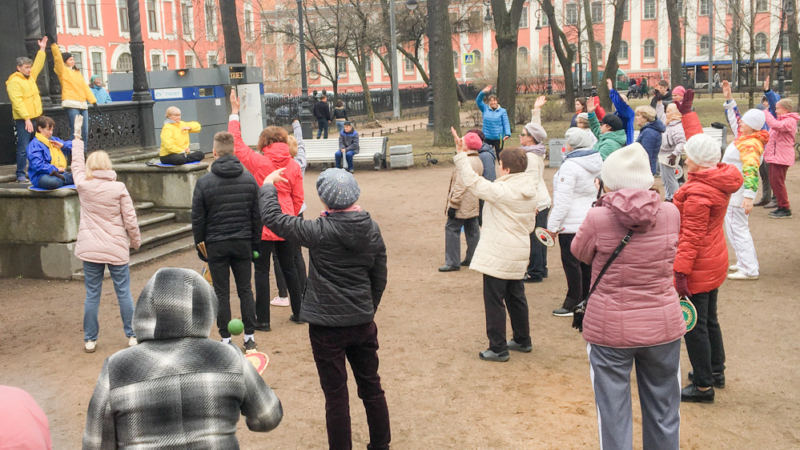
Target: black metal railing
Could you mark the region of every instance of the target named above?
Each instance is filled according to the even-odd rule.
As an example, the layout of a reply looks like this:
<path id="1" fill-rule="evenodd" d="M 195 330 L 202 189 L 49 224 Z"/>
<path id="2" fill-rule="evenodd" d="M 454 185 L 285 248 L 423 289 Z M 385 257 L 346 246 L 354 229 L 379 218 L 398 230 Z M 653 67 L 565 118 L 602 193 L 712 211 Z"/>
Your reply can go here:
<path id="1" fill-rule="evenodd" d="M 139 119 L 138 113 L 139 109 L 139 104 L 135 102 L 114 102 L 114 103 L 99 105 L 99 111 L 94 107 L 89 107 L 89 118 L 87 152 L 99 149 L 108 151 L 116 149 L 137 147 L 141 145 Z M 54 135 L 66 139 L 71 139 L 69 121 L 66 111 L 60 107 L 45 109 L 44 114 L 54 119 L 56 123 Z"/>

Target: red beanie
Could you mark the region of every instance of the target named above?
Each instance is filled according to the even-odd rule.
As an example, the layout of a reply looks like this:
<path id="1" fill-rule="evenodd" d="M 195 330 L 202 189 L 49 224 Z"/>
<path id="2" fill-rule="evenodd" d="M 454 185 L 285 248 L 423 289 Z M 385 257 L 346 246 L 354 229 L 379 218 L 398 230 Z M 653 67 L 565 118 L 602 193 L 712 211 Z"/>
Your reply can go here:
<path id="1" fill-rule="evenodd" d="M 464 142 L 467 148 L 471 150 L 479 150 L 482 146 L 483 143 L 480 137 L 476 133 L 470 132 L 464 136 Z"/>

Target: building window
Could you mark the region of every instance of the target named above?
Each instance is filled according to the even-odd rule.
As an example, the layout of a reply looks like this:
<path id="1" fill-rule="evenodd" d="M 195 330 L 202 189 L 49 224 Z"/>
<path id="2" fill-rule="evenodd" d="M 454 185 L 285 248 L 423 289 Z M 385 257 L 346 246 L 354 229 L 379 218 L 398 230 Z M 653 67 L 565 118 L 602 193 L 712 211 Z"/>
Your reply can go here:
<path id="1" fill-rule="evenodd" d="M 215 12 L 215 5 L 214 0 L 206 0 L 204 7 L 206 26 L 206 32 L 208 40 L 214 40 L 216 37 L 216 32 L 214 16 Z"/>
<path id="2" fill-rule="evenodd" d="M 275 77 L 276 75 L 276 67 L 274 61 L 268 61 L 267 66 L 267 73 L 268 77 Z"/>
<path id="3" fill-rule="evenodd" d="M 150 32 L 158 33 L 158 22 L 156 8 L 156 0 L 147 0 L 147 12 L 148 28 Z"/>
<path id="4" fill-rule="evenodd" d="M 706 35 L 700 37 L 699 44 L 699 54 L 708 54 L 709 48 L 709 37 Z M 758 47 L 755 48 L 758 49 Z"/>
<path id="5" fill-rule="evenodd" d="M 404 69 L 406 73 L 413 73 L 415 68 L 413 61 L 409 58 L 408 57 L 404 58 Z"/>
<path id="6" fill-rule="evenodd" d="M 253 39 L 252 15 L 252 11 L 248 10 L 244 10 L 244 19 L 245 33 L 246 39 Z"/>
<path id="7" fill-rule="evenodd" d="M 517 53 L 517 64 L 523 67 L 527 67 L 528 63 L 528 55 L 529 57 L 528 49 L 525 47 L 519 47 Z"/>
<path id="8" fill-rule="evenodd" d="M 644 57 L 647 58 L 655 58 L 655 41 L 651 39 L 647 39 L 644 43 Z"/>
<path id="9" fill-rule="evenodd" d="M 97 0 L 87 0 L 86 6 L 87 4 L 88 25 L 89 29 L 93 29 L 95 30 L 99 29 L 98 17 L 97 8 Z"/>
<path id="10" fill-rule="evenodd" d="M 756 0 L 756 12 L 769 12 L 769 4 L 768 0 Z"/>
<path id="11" fill-rule="evenodd" d="M 127 0 L 118 0 L 118 11 L 119 15 L 120 31 L 127 32 L 129 31 L 128 11 L 127 4 Z"/>
<path id="12" fill-rule="evenodd" d="M 250 67 L 255 67 L 255 55 L 251 54 L 247 54 L 247 58 L 246 56 L 247 61 L 247 65 Z"/>
<path id="13" fill-rule="evenodd" d="M 207 56 L 209 69 L 215 66 L 217 66 L 217 55 L 215 54 L 208 54 Z"/>
<path id="14" fill-rule="evenodd" d="M 656 4 L 655 0 L 643 0 L 643 20 L 652 20 L 656 18 Z"/>
<path id="15" fill-rule="evenodd" d="M 604 54 L 603 45 L 600 43 L 596 42 L 595 45 L 595 54 L 597 59 L 598 65 L 603 64 L 604 58 Z"/>
<path id="16" fill-rule="evenodd" d="M 482 58 L 482 54 L 479 50 L 475 50 L 473 51 L 474 55 L 474 64 L 475 70 L 481 71 L 483 69 Z"/>
<path id="17" fill-rule="evenodd" d="M 453 52 L 453 56 L 454 72 L 458 72 L 459 68 L 459 60 L 460 58 L 458 52 L 454 51 Z"/>
<path id="18" fill-rule="evenodd" d="M 570 3 L 566 5 L 566 20 L 567 24 L 573 25 L 577 24 L 578 20 L 578 8 L 576 3 Z M 546 15 L 542 17 L 547 17 Z"/>
<path id="19" fill-rule="evenodd" d="M 528 15 L 529 17 L 528 7 L 523 7 L 521 14 L 520 23 L 519 28 L 528 28 Z"/>
<path id="20" fill-rule="evenodd" d="M 469 12 L 468 21 L 468 31 L 471 33 L 478 33 L 482 30 L 483 24 L 483 18 L 481 9 L 474 9 Z"/>
<path id="21" fill-rule="evenodd" d="M 757 33 L 754 40 L 755 44 L 755 51 L 765 53 L 767 52 L 767 38 L 766 34 L 762 33 Z"/>
<path id="22" fill-rule="evenodd" d="M 540 8 L 541 18 L 541 25 L 544 26 L 549 26 L 549 18 Z"/>
<path id="23" fill-rule="evenodd" d="M 620 60 L 628 60 L 629 47 L 627 42 L 621 40 L 619 49 L 618 58 Z"/>
<path id="24" fill-rule="evenodd" d="M 193 36 L 193 8 L 191 3 L 188 2 L 181 5 L 182 25 L 184 35 L 189 36 Z"/>
<path id="25" fill-rule="evenodd" d="M 789 40 L 788 31 L 785 31 L 782 36 L 781 41 L 781 46 L 786 53 L 789 49 Z"/>
<path id="26" fill-rule="evenodd" d="M 184 68 L 194 68 L 194 62 L 195 60 L 193 55 L 185 55 L 184 58 Z"/>
<path id="27" fill-rule="evenodd" d="M 603 23 L 603 2 L 593 2 L 591 5 L 591 15 L 593 23 Z"/>
<path id="28" fill-rule="evenodd" d="M 699 0 L 699 15 L 704 16 L 710 15 L 709 14 L 709 1 L 711 0 Z"/>
<path id="29" fill-rule="evenodd" d="M 630 12 L 629 6 L 629 2 L 628 0 L 624 0 L 622 4 L 624 21 L 628 21 L 630 20 L 630 16 L 629 12 Z"/>
<path id="30" fill-rule="evenodd" d="M 157 54 L 151 54 L 151 71 L 158 71 L 162 70 L 161 63 L 161 55 Z"/>
<path id="31" fill-rule="evenodd" d="M 102 64 L 103 58 L 103 54 L 99 52 L 91 52 L 92 67 L 92 71 L 93 75 L 98 75 L 103 76 Z"/>
<path id="32" fill-rule="evenodd" d="M 545 66 L 545 65 L 549 67 L 551 63 L 552 59 L 552 52 L 550 46 L 545 45 L 542 49 L 541 53 L 542 61 L 542 65 Z"/>
<path id="33" fill-rule="evenodd" d="M 78 28 L 78 19 L 77 4 L 77 0 L 67 0 L 67 22 L 69 28 Z"/>
<path id="34" fill-rule="evenodd" d="M 365 71 L 366 74 L 371 74 L 372 72 L 372 59 L 371 55 L 365 55 L 364 63 Z"/>
<path id="35" fill-rule="evenodd" d="M 319 62 L 316 58 L 312 58 L 309 62 L 309 72 L 312 76 L 316 76 L 319 75 Z"/>
<path id="36" fill-rule="evenodd" d="M 348 62 L 346 58 L 344 57 L 340 57 L 338 58 L 337 59 L 337 72 L 340 74 L 347 74 L 348 70 Z"/>
<path id="37" fill-rule="evenodd" d="M 82 74 L 83 72 L 83 67 L 82 52 L 76 51 L 72 51 L 71 54 L 73 55 L 75 62 L 75 66 Z"/>
<path id="38" fill-rule="evenodd" d="M 128 72 L 132 71 L 132 58 L 130 53 L 124 53 L 119 56 L 116 66 L 116 71 L 121 72 Z"/>

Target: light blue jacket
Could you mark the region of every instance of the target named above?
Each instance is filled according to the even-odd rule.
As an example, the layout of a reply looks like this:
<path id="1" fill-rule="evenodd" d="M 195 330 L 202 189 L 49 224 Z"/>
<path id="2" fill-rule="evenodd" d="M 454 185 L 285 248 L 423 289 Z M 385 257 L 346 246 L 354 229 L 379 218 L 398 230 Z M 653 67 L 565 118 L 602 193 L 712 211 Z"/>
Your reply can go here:
<path id="1" fill-rule="evenodd" d="M 478 95 L 476 100 L 477 105 L 481 112 L 483 117 L 483 131 L 485 139 L 498 140 L 502 140 L 504 136 L 511 136 L 509 120 L 506 110 L 501 107 L 493 110 L 483 101 L 485 94 L 482 90 Z"/>
<path id="2" fill-rule="evenodd" d="M 90 86 L 92 92 L 96 99 L 98 104 L 112 103 L 112 100 L 109 94 L 102 86 L 93 85 Z"/>

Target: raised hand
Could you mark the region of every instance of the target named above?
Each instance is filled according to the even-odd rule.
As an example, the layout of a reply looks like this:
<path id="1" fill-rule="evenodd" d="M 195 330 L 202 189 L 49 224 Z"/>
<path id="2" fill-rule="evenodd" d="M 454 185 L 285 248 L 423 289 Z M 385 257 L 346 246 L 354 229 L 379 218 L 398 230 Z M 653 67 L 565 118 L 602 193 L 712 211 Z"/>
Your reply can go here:
<path id="1" fill-rule="evenodd" d="M 546 96 L 543 95 L 538 97 L 537 98 L 534 105 L 534 109 L 541 109 L 547 102 Z"/>
<path id="2" fill-rule="evenodd" d="M 451 127 L 451 132 L 454 138 L 454 140 L 457 152 L 464 152 L 465 148 L 463 138 L 459 137 L 458 132 L 453 128 L 455 127 Z"/>
<path id="3" fill-rule="evenodd" d="M 606 80 L 607 82 L 607 86 L 609 91 L 611 91 L 613 88 L 613 83 L 611 79 L 610 78 Z"/>
<path id="4" fill-rule="evenodd" d="M 723 82 L 722 80 L 722 87 L 723 93 L 727 101 L 732 99 L 731 87 L 730 84 L 728 80 L 724 80 Z"/>
<path id="5" fill-rule="evenodd" d="M 594 101 L 594 97 L 589 97 L 586 103 L 587 113 L 593 113 L 595 110 L 596 106 Z"/>
<path id="6" fill-rule="evenodd" d="M 770 78 L 769 76 L 766 76 L 764 83 L 763 89 L 765 93 L 771 89 Z"/>
<path id="7" fill-rule="evenodd" d="M 265 179 L 263 185 L 272 184 L 279 182 L 288 182 L 288 180 L 282 177 L 285 167 L 276 170 L 269 174 Z"/>
<path id="8" fill-rule="evenodd" d="M 483 90 L 483 92 L 487 94 L 491 92 L 492 88 L 492 85 L 487 85 Z"/>
<path id="9" fill-rule="evenodd" d="M 237 114 L 239 113 L 240 105 L 240 100 L 235 90 L 236 89 L 231 89 L 230 101 L 231 105 L 231 114 Z"/>
<path id="10" fill-rule="evenodd" d="M 45 35 L 42 39 L 37 41 L 40 50 L 44 51 L 46 47 L 48 39 Z"/>

